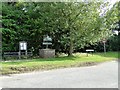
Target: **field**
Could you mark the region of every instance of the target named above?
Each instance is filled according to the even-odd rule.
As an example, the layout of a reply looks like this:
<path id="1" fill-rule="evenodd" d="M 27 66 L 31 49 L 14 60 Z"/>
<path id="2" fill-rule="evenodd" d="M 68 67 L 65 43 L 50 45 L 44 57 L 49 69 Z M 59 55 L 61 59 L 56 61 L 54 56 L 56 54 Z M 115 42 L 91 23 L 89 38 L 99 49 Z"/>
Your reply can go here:
<path id="1" fill-rule="evenodd" d="M 39 58 L 39 59 L 21 60 L 8 61 L 4 61 L 0 62 L 1 66 L 2 66 L 1 70 L 1 74 L 3 75 L 10 74 L 21 73 L 34 71 L 38 71 L 55 69 L 59 68 L 74 67 L 89 66 L 98 64 L 106 61 L 117 60 L 118 58 L 118 52 L 107 52 L 106 54 L 102 53 L 94 53 L 93 55 L 89 54 L 88 57 L 86 53 L 76 53 L 72 56 L 70 57 L 63 55 L 59 57 L 46 59 Z"/>

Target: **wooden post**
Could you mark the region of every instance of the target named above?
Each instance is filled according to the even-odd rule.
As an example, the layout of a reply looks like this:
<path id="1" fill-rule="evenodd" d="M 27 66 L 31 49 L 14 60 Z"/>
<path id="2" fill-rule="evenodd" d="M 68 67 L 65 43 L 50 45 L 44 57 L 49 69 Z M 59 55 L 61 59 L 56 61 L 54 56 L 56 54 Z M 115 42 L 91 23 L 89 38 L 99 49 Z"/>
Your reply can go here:
<path id="1" fill-rule="evenodd" d="M 21 59 L 21 51 L 19 49 L 18 56 L 19 54 L 19 59 Z"/>
<path id="2" fill-rule="evenodd" d="M 25 50 L 26 60 L 27 58 L 27 50 Z"/>
<path id="3" fill-rule="evenodd" d="M 87 53 L 87 58 L 88 56 L 88 51 Z"/>

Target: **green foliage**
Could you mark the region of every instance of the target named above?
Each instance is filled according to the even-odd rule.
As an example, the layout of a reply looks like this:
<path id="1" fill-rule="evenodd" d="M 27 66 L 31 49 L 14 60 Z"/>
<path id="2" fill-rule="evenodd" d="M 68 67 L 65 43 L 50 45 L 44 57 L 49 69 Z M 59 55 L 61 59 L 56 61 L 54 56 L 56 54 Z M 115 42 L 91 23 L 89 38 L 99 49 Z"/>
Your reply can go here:
<path id="1" fill-rule="evenodd" d="M 42 42 L 44 35 L 48 34 L 52 37 L 53 41 L 52 44 L 53 42 L 52 48 L 56 48 L 56 52 L 65 52 L 69 54 L 70 55 L 72 55 L 72 52 L 78 48 L 82 48 L 90 44 L 93 44 L 100 41 L 103 38 L 109 37 L 109 34 L 112 32 L 108 29 L 112 28 L 113 24 L 112 21 L 117 22 L 117 17 L 116 19 L 117 11 L 117 6 L 113 6 L 115 7 L 109 11 L 106 15 L 101 17 L 99 14 L 100 14 L 100 6 L 104 4 L 104 8 L 108 4 L 101 2 L 86 2 L 88 3 L 82 2 L 72 2 L 68 3 L 62 2 L 52 2 L 48 3 L 42 2 L 26 2 L 28 3 L 22 2 L 17 2 L 15 3 L 3 3 L 2 6 L 2 14 L 3 18 L 2 21 L 3 27 L 2 31 L 3 37 L 3 51 L 8 51 L 13 50 L 17 51 L 18 49 L 18 45 L 19 41 L 23 40 L 28 42 L 28 50 L 30 50 L 32 46 L 33 47 L 35 48 L 35 52 L 33 53 L 38 53 L 38 49 L 43 48 Z"/>
<path id="2" fill-rule="evenodd" d="M 120 36 L 115 35 L 113 36 L 109 39 L 107 44 L 108 46 L 108 50 L 111 51 L 119 51 L 120 49 L 119 43 L 118 40 L 120 37 Z"/>
<path id="3" fill-rule="evenodd" d="M 112 51 L 119 51 L 120 50 L 119 41 L 118 41 L 120 37 L 120 36 L 114 35 L 112 35 L 107 41 L 106 39 L 105 47 L 106 45 L 106 50 L 107 52 Z M 104 46 L 103 41 L 101 41 L 99 42 L 94 45 L 90 45 L 87 47 L 83 48 L 84 52 L 86 48 L 91 48 L 95 50 L 95 52 L 104 52 Z"/>

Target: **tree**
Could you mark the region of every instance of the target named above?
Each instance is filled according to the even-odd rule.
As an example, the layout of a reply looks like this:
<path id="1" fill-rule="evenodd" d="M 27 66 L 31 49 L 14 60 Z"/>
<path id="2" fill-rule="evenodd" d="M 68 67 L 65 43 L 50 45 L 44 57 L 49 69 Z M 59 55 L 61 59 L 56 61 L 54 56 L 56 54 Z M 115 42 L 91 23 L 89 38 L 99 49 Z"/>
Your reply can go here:
<path id="1" fill-rule="evenodd" d="M 3 15 L 3 47 L 8 47 L 8 45 L 10 49 L 7 48 L 6 50 L 10 50 L 15 47 L 14 46 L 14 44 L 19 42 L 20 40 L 24 40 L 28 42 L 29 43 L 29 47 L 28 48 L 34 47 L 37 54 L 39 48 L 43 48 L 42 42 L 44 35 L 48 35 L 52 37 L 53 39 L 53 48 L 55 48 L 57 52 L 64 51 L 70 56 L 71 56 L 74 50 L 79 48 L 83 48 L 84 46 L 88 46 L 89 44 L 93 44 L 101 40 L 101 38 L 108 36 L 107 34 L 103 35 L 105 31 L 106 33 L 111 32 L 109 29 L 111 25 L 112 24 L 108 23 L 106 18 L 110 19 L 112 17 L 108 18 L 106 15 L 102 17 L 100 15 L 100 8 L 102 4 L 104 8 L 108 4 L 100 2 L 72 2 L 68 3 L 62 2 L 53 2 L 47 3 L 41 2 L 43 3 L 37 2 L 38 3 L 32 2 L 26 3 L 20 2 L 15 3 L 3 4 L 3 7 L 2 11 L 4 12 Z M 104 24 L 105 22 L 107 26 Z M 17 46 L 16 49 L 13 50 L 17 50 Z M 10 39 L 10 41 L 7 40 Z"/>

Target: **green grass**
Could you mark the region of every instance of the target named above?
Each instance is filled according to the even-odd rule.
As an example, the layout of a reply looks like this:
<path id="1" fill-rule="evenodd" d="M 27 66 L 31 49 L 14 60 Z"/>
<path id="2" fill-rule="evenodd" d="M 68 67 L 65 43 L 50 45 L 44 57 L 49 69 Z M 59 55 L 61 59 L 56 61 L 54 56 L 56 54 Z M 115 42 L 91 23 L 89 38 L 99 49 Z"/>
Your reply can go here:
<path id="1" fill-rule="evenodd" d="M 9 61 L 7 62 L 0 62 L 1 66 L 2 64 L 1 74 L 7 74 L 20 73 L 33 71 L 38 70 L 47 70 L 59 68 L 73 67 L 86 66 L 93 65 L 98 63 L 107 61 L 116 60 L 118 57 L 118 53 L 116 52 L 107 52 L 106 54 L 102 53 L 97 53 L 93 54 L 93 57 L 90 53 L 88 57 L 87 57 L 85 53 L 79 53 L 73 54 L 75 55 L 70 57 L 64 56 L 56 58 L 43 59 L 39 58 L 41 59 L 24 60 Z"/>

